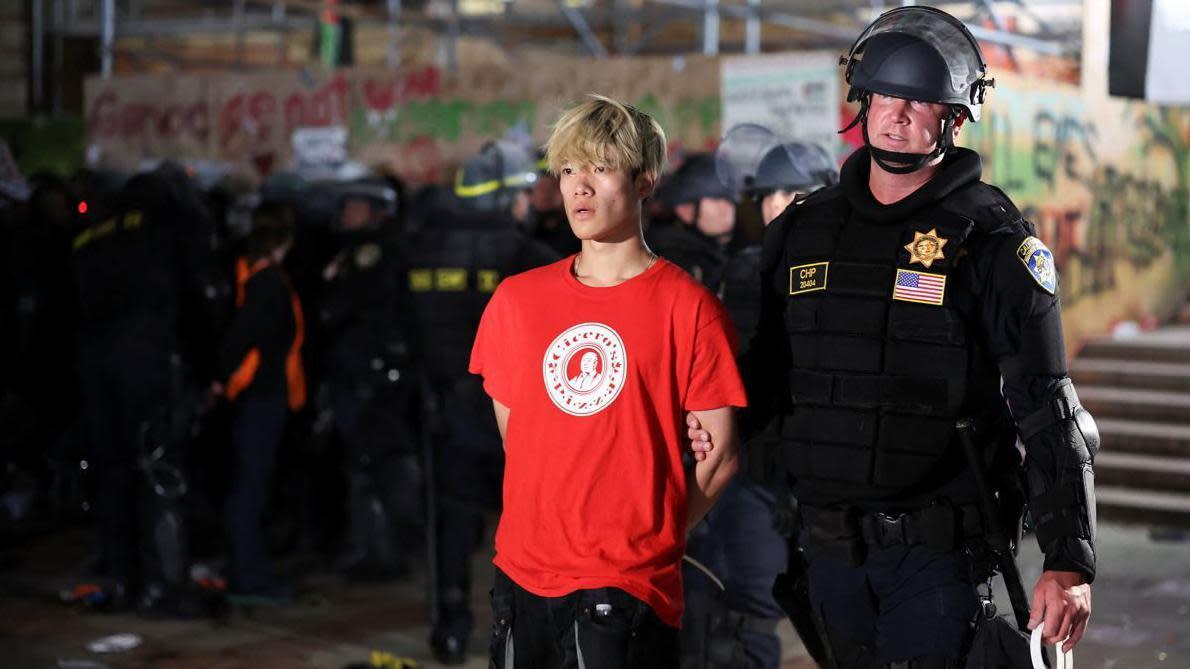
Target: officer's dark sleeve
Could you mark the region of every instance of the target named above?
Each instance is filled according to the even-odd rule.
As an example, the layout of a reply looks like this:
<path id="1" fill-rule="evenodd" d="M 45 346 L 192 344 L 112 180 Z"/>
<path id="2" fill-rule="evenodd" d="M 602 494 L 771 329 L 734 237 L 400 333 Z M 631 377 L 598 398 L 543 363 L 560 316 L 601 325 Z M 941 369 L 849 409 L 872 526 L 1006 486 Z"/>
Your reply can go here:
<path id="1" fill-rule="evenodd" d="M 200 211 L 183 212 L 179 225 L 178 254 L 182 264 L 181 275 L 187 300 L 193 304 L 203 322 L 201 327 L 215 333 L 226 320 L 231 298 L 231 285 L 220 264 L 216 250 L 217 240 L 213 222 L 205 212 Z"/>
<path id="2" fill-rule="evenodd" d="M 278 324 L 285 323 L 288 318 L 287 311 L 292 308 L 288 289 L 276 273 L 269 271 L 251 278 L 245 287 L 245 298 L 242 306 L 235 312 L 218 352 L 215 379 L 225 383 L 239 366 L 252 348 L 262 346 L 268 338 L 284 336 Z M 284 350 L 283 344 L 279 349 Z"/>
<path id="3" fill-rule="evenodd" d="M 1027 236 L 1025 231 L 992 237 L 973 249 L 977 291 L 981 292 L 978 310 L 987 344 L 998 362 L 1003 379 L 1003 393 L 1011 409 L 1026 456 L 1031 512 L 1039 545 L 1045 556 L 1044 569 L 1082 572 L 1090 583 L 1095 574 L 1094 540 L 1096 525 L 1092 464 L 1100 442 L 1093 418 L 1079 403 L 1066 368 L 1059 296 L 1043 289 L 1017 255 L 1017 249 Z"/>
<path id="4" fill-rule="evenodd" d="M 741 419 L 741 437 L 747 439 L 757 434 L 787 407 L 789 397 L 788 374 L 791 364 L 789 347 L 783 323 L 785 296 L 778 293 L 775 278 L 784 255 L 789 218 L 794 210 L 790 208 L 766 227 L 764 234 L 760 272 L 761 290 L 760 312 L 757 326 L 746 353 L 741 359 L 740 363 L 750 406 Z"/>

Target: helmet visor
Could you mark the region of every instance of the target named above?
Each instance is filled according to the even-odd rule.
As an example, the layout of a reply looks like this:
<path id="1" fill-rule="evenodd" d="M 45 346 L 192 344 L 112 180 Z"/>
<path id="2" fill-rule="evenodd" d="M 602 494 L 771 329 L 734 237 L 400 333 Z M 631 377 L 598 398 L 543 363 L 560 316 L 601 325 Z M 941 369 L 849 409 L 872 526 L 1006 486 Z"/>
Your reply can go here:
<path id="1" fill-rule="evenodd" d="M 758 166 L 766 154 L 781 143 L 776 134 L 766 127 L 753 123 L 744 123 L 733 126 L 724 136 L 715 152 L 715 165 L 716 175 L 723 184 L 733 192 L 738 194 L 750 186 L 757 173 Z"/>
<path id="2" fill-rule="evenodd" d="M 986 68 L 978 43 L 962 23 L 950 15 L 938 10 L 926 7 L 907 7 L 891 10 L 883 14 L 864 31 L 852 46 L 850 58 L 854 59 L 872 37 L 887 33 L 900 33 L 919 38 L 934 47 L 943 58 L 949 71 L 952 90 L 957 95 L 966 95 L 970 86 L 984 75 Z"/>

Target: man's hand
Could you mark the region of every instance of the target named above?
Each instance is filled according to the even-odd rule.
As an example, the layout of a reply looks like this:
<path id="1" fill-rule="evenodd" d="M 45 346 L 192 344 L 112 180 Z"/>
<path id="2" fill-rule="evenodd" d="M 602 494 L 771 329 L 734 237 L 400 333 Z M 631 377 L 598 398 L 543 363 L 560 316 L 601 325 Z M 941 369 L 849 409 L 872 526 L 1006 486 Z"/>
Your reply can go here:
<path id="1" fill-rule="evenodd" d="M 688 426 L 693 422 L 700 429 L 705 423 L 707 436 L 699 439 L 697 443 L 705 443 L 707 450 L 702 451 L 702 456 L 696 464 L 689 480 L 688 490 L 689 508 L 688 529 L 694 527 L 709 510 L 735 474 L 738 468 L 738 455 L 736 451 L 736 431 L 733 407 L 723 407 L 716 409 L 701 411 L 687 418 Z M 718 441 L 718 448 L 710 452 L 711 436 Z"/>
<path id="2" fill-rule="evenodd" d="M 1082 574 L 1076 572 L 1056 571 L 1044 571 L 1034 588 L 1028 629 L 1033 630 L 1044 620 L 1043 643 L 1053 644 L 1065 641 L 1062 648 L 1063 652 L 1070 651 L 1082 638 L 1088 625 L 1091 609 L 1091 588 Z"/>
<path id="3" fill-rule="evenodd" d="M 688 413 L 686 417 L 686 422 L 688 429 L 688 437 L 691 443 L 690 448 L 696 461 L 701 462 L 705 460 L 714 447 L 711 438 L 710 433 L 702 428 L 700 421 L 694 413 Z"/>

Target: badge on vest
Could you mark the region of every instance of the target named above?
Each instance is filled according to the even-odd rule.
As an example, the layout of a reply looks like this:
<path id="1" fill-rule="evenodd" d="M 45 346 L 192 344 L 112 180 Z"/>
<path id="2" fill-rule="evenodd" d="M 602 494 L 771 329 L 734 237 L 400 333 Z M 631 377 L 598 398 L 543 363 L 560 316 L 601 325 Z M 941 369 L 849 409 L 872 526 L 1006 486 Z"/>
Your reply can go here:
<path id="1" fill-rule="evenodd" d="M 928 269 L 934 261 L 944 259 L 945 257 L 942 250 L 948 241 L 937 234 L 935 227 L 925 233 L 914 231 L 914 240 L 903 247 L 910 253 L 910 264 L 919 263 Z"/>
<path id="2" fill-rule="evenodd" d="M 829 262 L 822 262 L 790 267 L 790 284 L 789 295 L 796 295 L 809 292 L 825 290 L 827 285 Z"/>
<path id="3" fill-rule="evenodd" d="M 947 277 L 946 275 L 933 274 L 898 268 L 892 296 L 894 300 L 933 305 L 942 305 Z"/>
<path id="4" fill-rule="evenodd" d="M 376 265 L 380 260 L 382 256 L 382 251 L 379 245 L 374 243 L 366 243 L 357 248 L 354 255 L 354 261 L 358 268 L 363 269 L 367 269 Z"/>
<path id="5" fill-rule="evenodd" d="M 1017 255 L 1035 281 L 1040 287 L 1051 295 L 1055 294 L 1057 286 L 1057 280 L 1053 257 L 1051 252 L 1040 239 L 1030 236 L 1025 239 L 1017 249 Z"/>

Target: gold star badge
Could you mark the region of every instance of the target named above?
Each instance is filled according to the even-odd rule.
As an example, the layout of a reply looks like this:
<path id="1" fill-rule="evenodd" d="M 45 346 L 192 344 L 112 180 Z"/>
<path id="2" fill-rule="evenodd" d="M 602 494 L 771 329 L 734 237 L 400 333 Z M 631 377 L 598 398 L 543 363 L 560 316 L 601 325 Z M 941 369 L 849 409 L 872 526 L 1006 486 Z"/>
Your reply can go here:
<path id="1" fill-rule="evenodd" d="M 946 245 L 947 240 L 937 235 L 936 229 L 932 229 L 926 233 L 914 231 L 914 241 L 904 246 L 911 256 L 910 265 L 916 262 L 921 263 L 924 267 L 929 268 L 933 262 L 944 258 L 942 248 Z"/>

